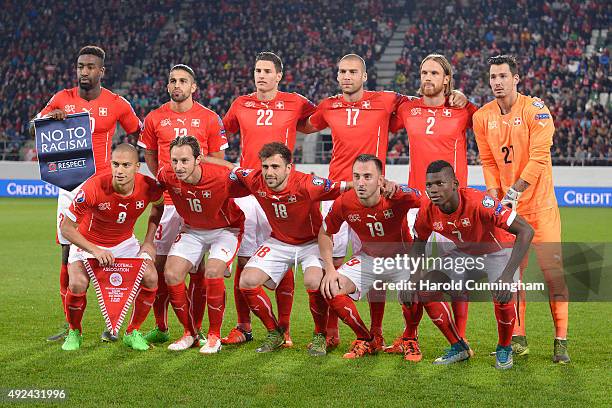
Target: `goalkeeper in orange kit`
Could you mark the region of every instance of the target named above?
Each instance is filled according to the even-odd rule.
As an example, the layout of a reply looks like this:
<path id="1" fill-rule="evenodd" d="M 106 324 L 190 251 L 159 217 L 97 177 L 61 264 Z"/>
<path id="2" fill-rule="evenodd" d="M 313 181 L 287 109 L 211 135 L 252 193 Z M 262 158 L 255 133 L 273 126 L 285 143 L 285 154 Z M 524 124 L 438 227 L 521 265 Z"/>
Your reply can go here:
<path id="1" fill-rule="evenodd" d="M 501 55 L 488 59 L 490 86 L 496 99 L 485 105 L 473 115 L 473 128 L 478 146 L 487 190 L 493 196 L 514 209 L 531 224 L 535 231 L 533 242 L 539 264 L 548 286 L 550 307 L 555 327 L 553 361 L 559 363 L 570 363 L 567 347 L 568 307 L 568 292 L 565 282 L 561 251 L 561 227 L 559 210 L 554 191 L 550 149 L 552 145 L 555 128 L 550 112 L 541 100 L 520 94 L 517 90 L 519 79 L 517 63 L 513 56 Z M 529 354 L 525 330 L 525 292 L 519 292 L 519 319 L 515 326 L 512 345 L 515 356 Z M 527 267 L 527 257 L 521 269 Z"/>

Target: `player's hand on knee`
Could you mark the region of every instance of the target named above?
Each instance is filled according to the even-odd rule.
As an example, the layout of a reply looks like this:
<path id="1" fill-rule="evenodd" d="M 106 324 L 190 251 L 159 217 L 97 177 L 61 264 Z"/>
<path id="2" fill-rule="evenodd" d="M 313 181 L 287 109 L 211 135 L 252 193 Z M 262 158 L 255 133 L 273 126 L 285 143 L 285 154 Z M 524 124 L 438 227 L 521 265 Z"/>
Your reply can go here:
<path id="1" fill-rule="evenodd" d="M 137 256 L 143 258 L 153 260 L 155 260 L 156 256 L 156 250 L 153 244 L 145 242 L 140 246 L 140 250 Z"/>
<path id="2" fill-rule="evenodd" d="M 327 271 L 321 282 L 321 292 L 323 296 L 327 299 L 332 299 L 336 295 L 337 295 L 340 289 L 340 276 L 338 272 L 334 270 L 335 271 Z"/>
<path id="3" fill-rule="evenodd" d="M 99 262 L 101 266 L 109 266 L 113 264 L 114 262 L 114 257 L 111 251 L 99 248 L 91 253 L 94 255 L 94 256 Z"/>

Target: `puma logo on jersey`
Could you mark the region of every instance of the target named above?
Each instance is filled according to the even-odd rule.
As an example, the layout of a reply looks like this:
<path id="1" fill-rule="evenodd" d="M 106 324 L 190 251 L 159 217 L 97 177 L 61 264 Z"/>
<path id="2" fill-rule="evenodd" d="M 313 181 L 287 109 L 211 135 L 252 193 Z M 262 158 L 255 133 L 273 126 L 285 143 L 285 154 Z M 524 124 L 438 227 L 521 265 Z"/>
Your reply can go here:
<path id="1" fill-rule="evenodd" d="M 375 220 L 376 222 L 377 220 L 377 219 L 376 215 L 366 214 L 367 219 L 368 218 L 371 218 Z"/>
<path id="2" fill-rule="evenodd" d="M 195 197 L 197 196 L 196 193 L 188 190 L 187 193 L 190 194 Z"/>
<path id="3" fill-rule="evenodd" d="M 181 123 L 183 125 L 185 125 L 185 119 L 183 119 L 177 118 L 177 121 Z"/>
<path id="4" fill-rule="evenodd" d="M 123 209 L 127 209 L 129 204 L 129 203 L 126 204 L 118 203 L 119 206 L 125 208 Z"/>
<path id="5" fill-rule="evenodd" d="M 455 225 L 456 221 L 451 222 L 449 221 L 448 220 L 447 224 L 452 225 L 456 228 L 457 228 L 456 223 Z"/>
<path id="6" fill-rule="evenodd" d="M 280 201 L 280 197 L 276 195 L 271 195 L 270 197 L 275 200 Z"/>
<path id="7" fill-rule="evenodd" d="M 436 116 L 437 110 L 428 109 L 428 112 L 432 114 L 434 116 Z"/>
<path id="8" fill-rule="evenodd" d="M 229 256 L 230 255 L 230 251 L 224 248 L 221 248 L 220 250 L 225 253 L 226 256 Z"/>

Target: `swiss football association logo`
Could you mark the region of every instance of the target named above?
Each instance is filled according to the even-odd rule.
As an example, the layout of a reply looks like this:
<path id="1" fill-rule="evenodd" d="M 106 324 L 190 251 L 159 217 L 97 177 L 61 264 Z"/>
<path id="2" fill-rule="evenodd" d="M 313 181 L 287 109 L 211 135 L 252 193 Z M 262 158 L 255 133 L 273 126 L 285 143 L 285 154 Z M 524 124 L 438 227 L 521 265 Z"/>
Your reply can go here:
<path id="1" fill-rule="evenodd" d="M 191 124 L 192 127 L 199 127 L 200 125 L 200 119 L 192 119 Z"/>
<path id="2" fill-rule="evenodd" d="M 515 117 L 513 121 L 514 126 L 520 126 L 522 123 L 522 118 L 520 117 Z"/>
<path id="3" fill-rule="evenodd" d="M 99 107 L 99 116 L 103 116 L 104 117 L 108 116 L 108 109 L 105 107 Z"/>
<path id="4" fill-rule="evenodd" d="M 160 121 L 160 126 L 164 127 L 168 126 L 171 126 L 172 124 L 171 120 L 168 118 L 166 118 Z"/>
<path id="5" fill-rule="evenodd" d="M 348 217 L 348 221 L 351 222 L 359 222 L 361 221 L 360 216 L 359 214 L 349 214 Z"/>
<path id="6" fill-rule="evenodd" d="M 333 109 L 340 108 L 343 106 L 343 103 L 338 101 L 339 102 L 334 102 L 332 105 L 332 107 Z"/>
<path id="7" fill-rule="evenodd" d="M 275 107 L 276 109 L 283 110 L 284 108 L 284 102 L 282 101 L 278 101 L 277 103 L 276 101 Z"/>
<path id="8" fill-rule="evenodd" d="M 136 209 L 140 209 L 144 208 L 144 200 L 140 200 L 136 202 Z"/>
<path id="9" fill-rule="evenodd" d="M 111 203 L 109 202 L 98 203 L 98 209 L 99 211 L 110 210 L 111 208 Z"/>
<path id="10" fill-rule="evenodd" d="M 120 273 L 112 273 L 110 277 L 110 282 L 112 285 L 116 287 L 121 285 L 123 281 L 122 277 Z"/>
<path id="11" fill-rule="evenodd" d="M 412 116 L 416 116 L 421 114 L 421 108 L 412 108 L 411 110 L 411 114 Z"/>
<path id="12" fill-rule="evenodd" d="M 244 106 L 248 108 L 251 107 L 255 107 L 255 102 L 253 101 L 247 101 Z"/>

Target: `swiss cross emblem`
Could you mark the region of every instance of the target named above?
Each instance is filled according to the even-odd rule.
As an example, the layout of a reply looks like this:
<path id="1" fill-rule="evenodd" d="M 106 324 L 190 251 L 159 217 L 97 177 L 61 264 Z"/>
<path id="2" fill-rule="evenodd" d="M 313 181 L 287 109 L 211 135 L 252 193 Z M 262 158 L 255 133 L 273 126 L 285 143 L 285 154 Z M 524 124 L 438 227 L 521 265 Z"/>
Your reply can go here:
<path id="1" fill-rule="evenodd" d="M 108 109 L 105 107 L 99 107 L 99 116 L 107 116 L 108 114 Z"/>
<path id="2" fill-rule="evenodd" d="M 442 231 L 443 229 L 443 223 L 438 221 L 433 223 L 433 229 L 437 231 Z"/>
<path id="3" fill-rule="evenodd" d="M 520 126 L 522 123 L 522 119 L 519 117 L 515 117 L 513 121 L 514 126 Z"/>
<path id="4" fill-rule="evenodd" d="M 66 113 L 75 113 L 76 108 L 75 105 L 65 105 L 64 109 Z"/>
<path id="5" fill-rule="evenodd" d="M 140 200 L 136 202 L 136 209 L 140 209 L 144 208 L 144 200 Z"/>
<path id="6" fill-rule="evenodd" d="M 161 120 L 160 125 L 160 126 L 164 127 L 167 126 L 171 126 L 172 124 L 171 120 L 168 118 Z"/>
<path id="7" fill-rule="evenodd" d="M 370 109 L 371 105 L 370 106 L 370 101 L 363 101 L 361 105 L 362 109 Z"/>
<path id="8" fill-rule="evenodd" d="M 443 116 L 447 117 L 451 117 L 452 116 L 452 112 L 451 109 L 446 108 L 444 109 L 443 110 Z"/>
<path id="9" fill-rule="evenodd" d="M 460 220 L 463 227 L 467 227 L 471 226 L 471 224 L 469 218 L 463 218 Z"/>
<path id="10" fill-rule="evenodd" d="M 386 209 L 388 210 L 384 210 L 383 213 L 385 219 L 389 219 L 393 217 L 393 213 L 392 209 Z"/>
<path id="11" fill-rule="evenodd" d="M 244 106 L 247 107 L 255 107 L 255 102 L 253 101 L 247 101 Z"/>
<path id="12" fill-rule="evenodd" d="M 191 124 L 192 127 L 199 127 L 200 125 L 200 119 L 192 119 Z"/>
<path id="13" fill-rule="evenodd" d="M 206 190 L 202 192 L 203 197 L 206 198 L 211 198 L 212 194 L 210 190 Z"/>
<path id="14" fill-rule="evenodd" d="M 361 221 L 360 218 L 359 214 L 349 214 L 348 217 L 348 221 L 351 222 L 357 222 Z"/>
<path id="15" fill-rule="evenodd" d="M 421 108 L 412 108 L 411 110 L 411 114 L 412 116 L 416 116 L 421 114 Z"/>
<path id="16" fill-rule="evenodd" d="M 288 198 L 288 203 L 295 203 L 297 201 L 297 197 L 294 195 L 290 195 Z"/>
<path id="17" fill-rule="evenodd" d="M 332 104 L 332 108 L 341 108 L 343 105 L 343 103 L 338 101 L 339 102 L 335 102 Z"/>
<path id="18" fill-rule="evenodd" d="M 277 103 L 276 101 L 275 107 L 276 109 L 280 109 L 280 110 L 284 109 L 284 102 L 282 101 L 278 101 Z"/>

